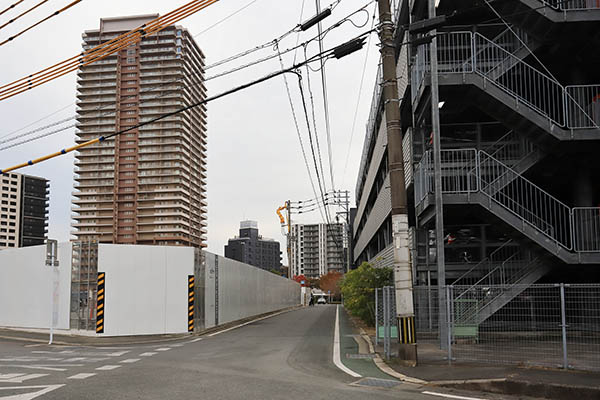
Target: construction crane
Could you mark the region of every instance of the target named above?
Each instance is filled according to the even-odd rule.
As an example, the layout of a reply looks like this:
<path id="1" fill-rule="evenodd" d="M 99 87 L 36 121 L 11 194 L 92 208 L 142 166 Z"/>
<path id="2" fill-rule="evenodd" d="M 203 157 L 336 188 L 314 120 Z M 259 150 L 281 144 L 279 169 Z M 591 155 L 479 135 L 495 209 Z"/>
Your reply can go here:
<path id="1" fill-rule="evenodd" d="M 293 279 L 291 268 L 291 224 L 290 207 L 291 201 L 286 201 L 284 206 L 279 207 L 276 212 L 280 220 L 282 235 L 286 236 L 287 247 L 288 263 L 288 278 Z M 285 218 L 282 213 L 283 210 L 287 210 L 287 224 Z M 287 233 L 286 230 L 286 224 L 287 226 Z"/>

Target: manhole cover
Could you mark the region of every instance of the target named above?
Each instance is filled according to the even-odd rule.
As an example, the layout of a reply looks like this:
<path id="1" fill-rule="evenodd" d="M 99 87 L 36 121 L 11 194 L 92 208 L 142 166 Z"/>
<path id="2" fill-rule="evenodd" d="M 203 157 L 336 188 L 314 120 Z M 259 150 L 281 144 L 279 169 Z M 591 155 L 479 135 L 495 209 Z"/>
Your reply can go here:
<path id="1" fill-rule="evenodd" d="M 381 379 L 373 378 L 365 378 L 353 383 L 356 385 L 372 387 L 388 388 L 392 388 L 396 386 L 400 385 L 400 382 L 392 380 Z"/>
<path id="2" fill-rule="evenodd" d="M 375 358 L 375 354 L 346 354 L 346 358 L 351 359 L 373 359 Z"/>

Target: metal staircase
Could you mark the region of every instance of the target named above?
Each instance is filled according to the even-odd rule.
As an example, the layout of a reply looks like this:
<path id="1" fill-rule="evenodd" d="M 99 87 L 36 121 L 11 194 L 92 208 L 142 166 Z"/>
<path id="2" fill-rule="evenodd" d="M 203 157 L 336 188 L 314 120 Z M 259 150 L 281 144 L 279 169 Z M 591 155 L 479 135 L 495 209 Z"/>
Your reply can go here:
<path id="1" fill-rule="evenodd" d="M 559 140 L 581 139 L 597 139 L 600 120 L 600 85 L 564 86 L 552 78 L 522 60 L 525 54 L 519 40 L 497 43 L 478 33 L 466 32 L 449 32 L 438 35 L 439 46 L 438 55 L 440 85 L 471 85 L 477 88 L 482 101 L 478 103 L 498 119 L 521 131 L 541 128 Z M 412 70 L 412 82 L 413 102 L 417 102 L 429 70 L 428 44 L 417 47 L 416 57 Z M 504 38 L 513 32 L 504 33 L 495 39 Z"/>
<path id="2" fill-rule="evenodd" d="M 486 152 L 473 149 L 442 150 L 442 189 L 444 196 L 444 204 L 478 204 L 553 255 L 569 264 L 588 263 L 600 263 L 600 208 L 571 208 L 524 177 L 517 171 Z M 429 194 L 433 193 L 433 166 L 431 153 L 427 152 L 415 173 L 415 192 L 418 211 L 423 209 L 418 205 L 425 202 Z"/>

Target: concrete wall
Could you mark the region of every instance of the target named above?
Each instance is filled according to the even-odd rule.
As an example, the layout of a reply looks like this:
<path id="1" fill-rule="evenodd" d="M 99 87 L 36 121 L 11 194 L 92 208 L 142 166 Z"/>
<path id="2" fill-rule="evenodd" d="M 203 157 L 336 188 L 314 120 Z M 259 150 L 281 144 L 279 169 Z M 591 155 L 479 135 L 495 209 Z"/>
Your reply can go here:
<path id="1" fill-rule="evenodd" d="M 7 327 L 32 328 L 49 328 L 52 312 L 53 275 L 55 272 L 52 267 L 45 266 L 45 257 L 46 245 L 0 250 L 0 326 Z M 58 277 L 58 288 L 56 300 L 58 314 L 56 322 L 56 329 L 69 329 L 69 315 L 71 284 L 71 243 L 60 243 L 58 251 L 59 258 Z"/>
<path id="2" fill-rule="evenodd" d="M 98 271 L 106 273 L 105 282 L 105 322 L 103 335 L 110 336 L 179 333 L 187 332 L 188 288 L 187 290 L 188 275 L 194 275 L 194 249 L 189 247 L 150 246 L 132 245 L 107 245 L 99 244 Z"/>
<path id="3" fill-rule="evenodd" d="M 205 252 L 205 279 L 204 283 L 205 303 L 205 316 L 204 327 L 209 328 L 214 326 L 265 313 L 282 309 L 300 304 L 301 297 L 299 284 L 288 279 L 243 263 Z"/>

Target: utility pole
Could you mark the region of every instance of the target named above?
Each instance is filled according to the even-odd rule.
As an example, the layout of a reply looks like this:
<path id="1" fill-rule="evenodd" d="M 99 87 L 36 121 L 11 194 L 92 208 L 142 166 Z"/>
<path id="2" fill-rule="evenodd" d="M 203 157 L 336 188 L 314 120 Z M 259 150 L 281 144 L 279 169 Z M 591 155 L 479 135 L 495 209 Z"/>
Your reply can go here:
<path id="1" fill-rule="evenodd" d="M 380 35 L 383 76 L 383 96 L 388 144 L 387 148 L 389 164 L 392 208 L 392 229 L 394 248 L 394 276 L 396 296 L 396 308 L 398 321 L 399 357 L 406 365 L 417 366 L 417 352 L 414 319 L 413 288 L 412 270 L 410 262 L 410 251 L 408 237 L 408 216 L 402 144 L 402 135 L 396 73 L 395 45 L 393 36 L 394 28 L 389 0 L 378 0 L 380 27 Z"/>
<path id="2" fill-rule="evenodd" d="M 440 341 L 442 349 L 447 347 L 447 343 L 444 339 L 448 336 L 448 330 L 446 312 L 445 265 L 443 203 L 442 194 L 441 153 L 441 134 L 439 110 L 438 58 L 436 30 L 432 29 L 429 34 L 433 39 L 430 45 L 431 105 L 431 115 L 433 142 L 434 168 L 434 181 L 436 241 L 436 254 L 438 285 L 439 325 Z M 429 20 L 435 20 L 436 16 L 436 0 L 428 0 Z"/>
<path id="3" fill-rule="evenodd" d="M 288 227 L 287 240 L 288 267 L 288 277 L 290 280 L 293 279 L 292 265 L 291 254 L 291 242 L 292 238 L 291 225 L 291 201 L 290 200 L 286 201 L 285 205 L 287 212 L 287 223 Z"/>
<path id="4" fill-rule="evenodd" d="M 50 329 L 49 345 L 51 345 L 53 341 L 54 328 L 56 327 L 58 320 L 58 307 L 59 285 L 59 273 L 58 266 L 59 268 L 58 253 L 58 240 L 48 239 L 46 245 L 45 267 L 46 266 L 51 268 L 51 288 L 50 292 L 51 296 L 50 307 L 51 311 L 49 327 Z"/>

